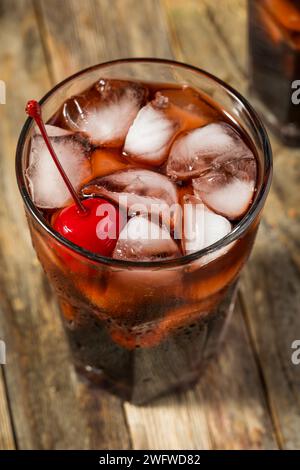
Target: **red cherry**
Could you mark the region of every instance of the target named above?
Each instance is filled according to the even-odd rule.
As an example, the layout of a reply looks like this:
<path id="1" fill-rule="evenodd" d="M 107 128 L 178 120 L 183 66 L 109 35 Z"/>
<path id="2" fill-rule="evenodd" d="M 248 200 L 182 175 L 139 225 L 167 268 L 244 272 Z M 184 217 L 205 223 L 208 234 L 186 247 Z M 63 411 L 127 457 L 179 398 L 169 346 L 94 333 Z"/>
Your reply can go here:
<path id="1" fill-rule="evenodd" d="M 122 225 L 122 214 L 120 219 L 120 210 L 107 200 L 100 198 L 90 198 L 81 201 L 86 211 L 85 213 L 80 212 L 77 205 L 75 203 L 63 209 L 55 216 L 52 224 L 54 229 L 67 239 L 79 246 L 94 253 L 109 257 L 112 253 L 116 244 Z"/>

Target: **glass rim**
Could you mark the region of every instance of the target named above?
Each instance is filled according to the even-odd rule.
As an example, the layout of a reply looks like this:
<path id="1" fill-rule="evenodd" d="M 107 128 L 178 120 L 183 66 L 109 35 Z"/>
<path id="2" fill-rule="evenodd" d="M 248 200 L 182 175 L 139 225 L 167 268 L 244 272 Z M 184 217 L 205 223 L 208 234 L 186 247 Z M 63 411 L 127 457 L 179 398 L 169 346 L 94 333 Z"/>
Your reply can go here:
<path id="1" fill-rule="evenodd" d="M 178 61 L 165 59 L 141 57 L 142 58 L 127 58 L 104 62 L 83 69 L 69 76 L 55 85 L 43 96 L 39 102 L 41 106 L 58 90 L 67 83 L 89 72 L 120 64 L 141 63 L 149 63 L 169 65 L 181 69 L 186 69 L 201 75 L 213 81 L 228 92 L 238 102 L 245 108 L 258 135 L 262 146 L 265 166 L 261 186 L 251 207 L 230 233 L 213 244 L 196 252 L 175 258 L 170 258 L 153 261 L 135 261 L 115 259 L 97 254 L 83 248 L 66 239 L 57 232 L 43 219 L 39 210 L 34 204 L 28 191 L 22 166 L 23 149 L 26 138 L 33 121 L 30 117 L 24 123 L 17 143 L 15 167 L 18 187 L 26 207 L 32 217 L 52 238 L 72 251 L 94 262 L 122 268 L 162 268 L 175 267 L 187 264 L 226 246 L 241 237 L 249 227 L 262 208 L 270 187 L 272 174 L 272 150 L 266 130 L 260 118 L 249 102 L 239 92 L 219 78 L 201 68 Z"/>

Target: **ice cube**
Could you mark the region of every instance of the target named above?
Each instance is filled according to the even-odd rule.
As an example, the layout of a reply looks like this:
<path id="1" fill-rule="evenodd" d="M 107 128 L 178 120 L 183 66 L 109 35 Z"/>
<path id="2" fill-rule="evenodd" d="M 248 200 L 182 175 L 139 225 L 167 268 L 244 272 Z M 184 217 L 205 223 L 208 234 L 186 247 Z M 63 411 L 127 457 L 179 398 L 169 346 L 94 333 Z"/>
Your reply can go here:
<path id="1" fill-rule="evenodd" d="M 141 216 L 132 217 L 121 232 L 117 243 L 113 253 L 113 258 L 118 259 L 137 261 L 150 261 L 175 257 L 180 256 L 180 251 L 176 243 L 171 237 L 169 232 L 164 226 L 160 226 L 148 220 L 148 218 Z"/>
<path id="2" fill-rule="evenodd" d="M 172 145 L 169 158 L 167 162 L 167 174 L 175 179 L 183 180 L 196 177 L 208 170 L 221 164 L 234 159 L 254 158 L 253 154 L 235 130 L 228 123 L 212 123 L 191 131 L 179 136 Z"/>
<path id="3" fill-rule="evenodd" d="M 204 203 L 214 211 L 232 220 L 240 219 L 248 209 L 253 199 L 255 189 L 256 177 L 257 172 L 255 158 L 250 158 L 236 159 L 220 165 L 219 168 L 212 169 L 205 174 L 193 180 L 193 185 L 195 194 L 202 199 Z"/>
<path id="4" fill-rule="evenodd" d="M 178 199 L 175 185 L 164 175 L 145 169 L 127 169 L 129 170 L 119 171 L 109 175 L 95 179 L 85 186 L 82 190 L 82 194 L 86 196 L 102 196 L 116 202 L 121 206 L 126 207 L 132 215 L 136 212 L 139 213 L 160 213 L 164 219 L 166 224 L 173 224 L 172 220 L 176 217 L 176 213 Z"/>
<path id="5" fill-rule="evenodd" d="M 60 208 L 66 205 L 70 199 L 70 194 L 61 176 L 54 163 L 43 139 L 41 135 L 35 135 L 32 139 L 29 160 L 29 165 L 26 171 L 26 176 L 29 183 L 29 187 L 33 201 L 39 208 Z M 81 140 L 72 135 L 62 135 L 64 136 L 49 137 L 58 158 L 71 182 L 77 191 L 86 179 L 91 176 L 91 171 L 88 148 Z"/>
<path id="6" fill-rule="evenodd" d="M 159 98 L 143 107 L 139 112 L 129 130 L 125 141 L 124 150 L 125 155 L 129 156 L 134 160 L 138 162 L 154 165 L 161 165 L 166 159 L 172 142 L 180 128 L 180 123 L 178 118 L 173 118 L 170 116 L 171 106 L 167 99 Z"/>
<path id="7" fill-rule="evenodd" d="M 231 223 L 226 218 L 215 213 L 205 206 L 201 200 L 192 196 L 187 196 L 184 200 L 184 230 L 183 247 L 186 254 L 189 254 L 205 248 L 213 244 L 228 234 L 231 230 Z"/>
<path id="8" fill-rule="evenodd" d="M 107 80 L 101 79 L 92 87 L 80 95 L 74 96 L 66 101 L 63 107 L 63 115 L 66 126 L 74 131 L 82 132 L 87 135 L 93 144 L 114 147 L 118 147 L 122 146 L 129 128 L 136 116 L 140 108 L 145 102 L 148 93 L 147 88 L 137 82 L 131 82 L 119 80 Z"/>

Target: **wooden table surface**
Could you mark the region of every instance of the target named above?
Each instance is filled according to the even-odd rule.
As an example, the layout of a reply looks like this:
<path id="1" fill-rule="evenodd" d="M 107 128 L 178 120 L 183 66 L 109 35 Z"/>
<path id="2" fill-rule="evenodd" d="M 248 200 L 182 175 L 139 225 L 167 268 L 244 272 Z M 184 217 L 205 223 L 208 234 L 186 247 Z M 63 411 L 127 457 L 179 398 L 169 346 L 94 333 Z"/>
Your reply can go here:
<path id="1" fill-rule="evenodd" d="M 300 192 L 300 151 L 287 149 L 272 137 L 275 165 L 273 184 L 252 256 L 242 275 L 237 305 L 224 345 L 216 361 L 210 364 L 196 390 L 162 399 L 149 406 L 136 407 L 80 381 L 73 369 L 55 300 L 33 251 L 14 174 L 14 154 L 18 135 L 25 118 L 24 105 L 29 98 L 40 98 L 55 83 L 78 70 L 92 64 L 122 57 L 151 56 L 181 60 L 203 68 L 222 78 L 247 96 L 246 2 L 242 0 L 78 0 L 0 0 L 0 79 L 5 81 L 7 88 L 7 105 L 0 105 L 0 184 L 2 201 L 0 207 L 0 338 L 7 344 L 7 363 L 0 371 L 0 449 L 220 449 L 247 449 L 300 448 L 300 368 L 291 363 L 291 343 L 300 337 Z"/>

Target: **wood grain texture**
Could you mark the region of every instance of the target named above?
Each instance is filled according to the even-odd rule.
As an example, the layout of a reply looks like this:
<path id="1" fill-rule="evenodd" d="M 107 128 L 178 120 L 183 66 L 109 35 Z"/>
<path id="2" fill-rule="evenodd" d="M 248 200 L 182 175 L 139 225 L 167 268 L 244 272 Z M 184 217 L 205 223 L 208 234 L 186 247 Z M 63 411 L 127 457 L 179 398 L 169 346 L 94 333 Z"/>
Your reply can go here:
<path id="1" fill-rule="evenodd" d="M 218 40 L 222 41 L 233 67 L 232 73 L 235 74 L 237 69 L 239 76 L 247 77 L 248 56 L 247 49 L 247 35 L 248 31 L 247 26 L 247 8 L 246 6 L 247 0 L 224 0 L 221 2 L 214 2 L 211 0 L 201 0 L 205 3 L 207 15 L 210 21 L 211 26 L 215 29 L 215 34 Z"/>
<path id="2" fill-rule="evenodd" d="M 231 50 L 228 49 L 227 44 L 220 36 L 219 29 L 212 20 L 212 9 L 222 8 L 223 2 L 215 2 L 203 0 L 189 0 L 185 1 L 181 0 L 162 0 L 165 9 L 170 31 L 172 36 L 175 54 L 177 59 L 190 63 L 206 70 L 244 91 L 246 82 L 244 77 L 242 81 L 244 84 L 241 89 L 241 78 L 237 73 L 236 67 L 233 67 Z M 238 29 L 241 35 L 245 35 L 247 33 L 242 29 Z M 231 26 L 235 18 L 235 14 L 231 21 Z"/>
<path id="3" fill-rule="evenodd" d="M 87 0 L 82 9 L 82 4 L 76 0 L 67 0 L 63 2 L 63 8 L 60 0 L 41 0 L 36 2 L 36 8 L 39 13 L 40 21 L 44 36 L 44 42 L 51 65 L 53 75 L 57 81 L 83 68 L 106 61 L 124 57 L 153 56 L 171 58 L 171 48 L 166 36 L 164 13 L 160 10 L 158 0 Z"/>
<path id="4" fill-rule="evenodd" d="M 1 77 L 7 84 L 7 105 L 0 108 L 0 132 L 1 140 L 0 177 L 3 197 L 0 214 L 0 249 L 1 269 L 0 273 L 1 301 L 0 330 L 7 345 L 7 364 L 5 368 L 7 385 L 18 447 L 22 449 L 93 448 L 128 448 L 130 444 L 120 401 L 103 392 L 97 393 L 79 380 L 71 364 L 67 345 L 53 295 L 32 250 L 28 231 L 14 177 L 14 156 L 17 137 L 25 118 L 24 107 L 28 98 L 39 97 L 49 89 L 50 83 L 43 50 L 41 46 L 35 13 L 30 2 L 25 0 L 1 1 L 0 30 L 0 40 L 7 45 L 0 51 Z"/>
<path id="5" fill-rule="evenodd" d="M 292 351 L 291 346 L 293 341 L 300 338 L 300 272 L 274 229 L 264 222 L 261 226 L 254 253 L 243 278 L 242 289 L 245 310 L 249 327 L 254 339 L 254 343 L 260 360 L 266 384 L 271 409 L 281 447 L 289 449 L 299 449 L 300 443 L 299 433 L 300 419 L 300 399 L 299 395 L 300 377 L 300 368 L 292 363 L 291 359 Z"/>
<path id="6" fill-rule="evenodd" d="M 3 366 L 0 366 L 0 450 L 15 450 L 15 443 L 13 433 L 13 424 L 11 421 L 8 401 L 5 388 L 5 384 L 3 370 Z"/>

